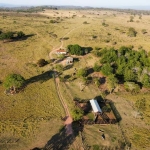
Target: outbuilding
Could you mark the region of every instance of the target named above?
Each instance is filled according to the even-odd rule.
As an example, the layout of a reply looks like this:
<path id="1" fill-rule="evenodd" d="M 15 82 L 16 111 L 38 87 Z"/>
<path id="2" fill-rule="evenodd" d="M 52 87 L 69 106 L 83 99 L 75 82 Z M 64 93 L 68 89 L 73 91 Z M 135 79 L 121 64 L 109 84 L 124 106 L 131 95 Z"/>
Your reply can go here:
<path id="1" fill-rule="evenodd" d="M 60 49 L 56 51 L 56 54 L 60 55 L 58 54 L 62 54 L 66 55 L 67 53 L 65 50 L 61 49 Z"/>
<path id="2" fill-rule="evenodd" d="M 94 113 L 102 113 L 102 111 L 97 101 L 98 100 L 93 99 L 89 101 L 91 102 L 90 103 L 92 107 Z"/>

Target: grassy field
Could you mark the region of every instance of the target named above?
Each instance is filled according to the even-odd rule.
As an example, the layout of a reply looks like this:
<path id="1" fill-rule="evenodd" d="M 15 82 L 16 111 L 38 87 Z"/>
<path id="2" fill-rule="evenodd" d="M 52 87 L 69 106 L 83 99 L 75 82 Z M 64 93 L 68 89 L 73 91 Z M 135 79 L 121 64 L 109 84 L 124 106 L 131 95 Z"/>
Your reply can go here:
<path id="1" fill-rule="evenodd" d="M 62 125 L 60 117 L 65 115 L 63 108 L 57 94 L 54 81 L 52 77 L 52 65 L 50 64 L 40 68 L 35 65 L 38 60 L 42 58 L 49 60 L 49 52 L 60 47 L 60 38 L 65 36 L 70 39 L 63 41 L 63 46 L 65 49 L 68 44 L 78 44 L 84 47 L 92 47 L 94 50 L 96 46 L 101 48 L 108 47 L 113 47 L 118 48 L 124 45 L 126 46 L 133 45 L 137 51 L 140 45 L 147 51 L 149 52 L 150 46 L 150 28 L 149 30 L 150 16 L 143 15 L 141 20 L 137 14 L 134 18 L 134 22 L 127 22 L 130 18 L 130 14 L 108 11 L 89 10 L 79 11 L 72 10 L 68 11 L 64 10 L 45 10 L 44 12 L 38 13 L 42 16 L 32 16 L 31 14 L 15 13 L 8 13 L 4 19 L 1 12 L 0 21 L 2 31 L 22 31 L 27 35 L 28 35 L 26 39 L 20 41 L 6 42 L 0 41 L 0 81 L 3 81 L 6 75 L 10 73 L 18 73 L 25 77 L 28 81 L 28 84 L 23 91 L 15 95 L 10 95 L 8 96 L 4 94 L 4 88 L 1 83 L 0 86 L 0 149 L 4 150 L 10 145 L 5 143 L 10 140 L 18 142 L 12 146 L 11 144 L 11 150 L 30 149 L 34 147 L 43 147 L 52 136 L 58 133 Z M 135 150 L 141 149 L 148 150 L 150 146 L 149 141 L 149 127 L 150 104 L 149 93 L 145 94 L 132 95 L 125 92 L 108 95 L 107 98 L 113 101 L 122 118 L 120 125 L 124 133 L 125 138 L 132 144 L 132 149 Z M 101 147 L 116 147 L 118 140 L 122 140 L 122 134 L 120 129 L 117 125 L 109 126 L 96 126 L 85 126 L 84 135 L 86 139 L 86 143 L 92 147 L 94 145 L 98 145 Z M 84 87 L 82 93 L 80 90 L 80 79 L 75 80 L 67 83 L 66 84 L 60 83 L 60 89 L 62 94 L 68 105 L 70 110 L 74 108 L 73 98 L 87 99 L 91 99 L 101 94 L 101 90 L 93 84 Z M 99 61 L 92 53 L 80 58 L 79 61 L 74 63 L 74 67 L 76 68 L 92 67 L 94 63 Z M 134 104 L 137 99 L 144 97 L 147 101 L 147 109 L 137 118 L 133 117 L 136 111 Z M 134 27 L 137 32 L 138 32 L 136 37 L 128 37 L 126 33 L 130 27 Z M 100 128 L 106 132 L 106 141 L 102 141 L 101 136 L 97 130 Z M 63 72 L 63 75 L 71 75 L 75 69 L 71 68 Z M 59 23 L 50 23 L 50 20 L 55 20 L 57 19 Z M 142 35 L 141 29 L 146 29 L 147 33 Z M 104 27 L 101 22 L 105 22 L 108 26 Z M 55 39 L 50 33 L 57 34 Z M 75 140 L 80 141 L 80 135 Z M 87 24 L 82 23 L 87 22 Z"/>

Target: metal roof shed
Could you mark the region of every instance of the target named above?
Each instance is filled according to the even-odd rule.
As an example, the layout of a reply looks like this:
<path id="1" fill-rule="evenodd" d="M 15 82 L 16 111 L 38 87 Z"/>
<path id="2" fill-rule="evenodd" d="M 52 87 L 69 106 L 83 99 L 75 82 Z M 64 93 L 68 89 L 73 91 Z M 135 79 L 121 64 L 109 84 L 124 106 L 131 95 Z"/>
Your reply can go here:
<path id="1" fill-rule="evenodd" d="M 93 99 L 91 100 L 90 101 L 93 111 L 96 113 L 98 112 L 102 113 L 102 111 L 97 101 L 98 100 Z"/>

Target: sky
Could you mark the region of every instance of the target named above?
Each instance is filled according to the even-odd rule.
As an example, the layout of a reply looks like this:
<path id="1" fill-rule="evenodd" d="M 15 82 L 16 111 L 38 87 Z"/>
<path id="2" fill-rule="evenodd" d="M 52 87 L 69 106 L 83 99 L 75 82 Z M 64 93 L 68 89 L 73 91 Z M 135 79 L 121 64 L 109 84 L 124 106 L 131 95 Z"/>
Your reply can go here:
<path id="1" fill-rule="evenodd" d="M 10 4 L 19 5 L 27 5 L 25 6 L 30 5 L 67 5 L 84 6 L 105 7 L 122 6 L 150 6 L 150 0 L 0 0 L 0 3 Z"/>

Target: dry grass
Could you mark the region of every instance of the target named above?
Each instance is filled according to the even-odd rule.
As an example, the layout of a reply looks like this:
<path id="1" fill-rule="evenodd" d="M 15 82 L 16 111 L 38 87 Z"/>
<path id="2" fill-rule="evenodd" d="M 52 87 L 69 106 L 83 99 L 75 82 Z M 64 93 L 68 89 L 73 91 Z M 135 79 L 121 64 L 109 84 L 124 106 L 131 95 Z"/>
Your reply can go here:
<path id="1" fill-rule="evenodd" d="M 118 48 L 124 45 L 133 45 L 137 49 L 141 45 L 145 50 L 149 51 L 150 47 L 149 43 L 150 41 L 150 31 L 149 26 L 150 16 L 143 16 L 141 20 L 139 20 L 137 15 L 135 18 L 135 22 L 126 22 L 131 18 L 129 14 L 107 11 L 88 10 L 84 11 L 68 11 L 64 10 L 52 11 L 47 10 L 43 13 L 41 13 L 44 17 L 31 17 L 33 16 L 23 14 L 22 16 L 17 14 L 9 15 L 4 19 L 1 17 L 0 22 L 2 31 L 22 31 L 27 35 L 34 35 L 22 41 L 8 42 L 6 43 L 0 42 L 0 81 L 3 81 L 6 75 L 10 73 L 18 73 L 22 75 L 27 79 L 40 75 L 47 71 L 51 70 L 52 66 L 50 64 L 42 68 L 35 67 L 34 65 L 38 59 L 43 58 L 49 61 L 49 52 L 53 49 L 59 48 L 61 44 L 59 39 L 65 36 L 70 38 L 64 41 L 63 47 L 65 48 L 68 44 L 78 44 L 85 47 L 113 47 Z M 58 118 L 64 115 L 64 111 L 58 98 L 53 79 L 51 77 L 44 82 L 40 79 L 26 87 L 24 91 L 16 95 L 7 96 L 3 93 L 4 89 L 0 84 L 0 101 L 1 99 L 0 108 L 0 128 L 1 138 L 14 136 L 20 139 L 24 139 L 18 144 L 27 147 L 29 141 L 36 141 L 37 135 L 41 135 L 37 141 L 41 141 L 42 144 L 37 145 L 38 142 L 33 142 L 38 146 L 43 146 L 49 136 L 53 135 L 57 132 L 53 127 L 49 128 L 50 122 L 57 121 L 52 118 Z M 135 100 L 141 96 L 144 96 L 140 94 L 136 96 L 122 94 L 117 96 L 111 95 L 108 97 L 114 101 L 116 106 L 122 117 L 121 125 L 126 133 L 130 142 L 132 141 L 133 149 L 146 149 L 150 147 L 148 142 L 149 138 L 148 132 L 149 128 L 149 107 L 144 114 L 144 119 L 135 119 L 133 114 L 135 110 L 132 106 L 131 99 L 134 105 Z M 74 106 L 72 104 L 72 98 L 77 97 L 83 99 L 90 99 L 96 96 L 100 95 L 101 91 L 93 85 L 86 86 L 82 92 L 80 91 L 79 82 L 79 78 L 67 84 L 68 90 L 62 83 L 60 87 L 63 95 L 71 110 Z M 120 131 L 115 132 L 118 128 L 115 126 L 106 126 L 102 127 L 106 132 L 107 141 L 103 142 L 97 130 L 100 126 L 85 126 L 85 135 L 87 138 L 88 145 L 100 144 L 98 145 L 105 146 L 116 145 L 119 138 L 121 140 Z M 99 60 L 89 53 L 88 55 L 80 59 L 80 61 L 75 63 L 74 67 L 78 68 L 91 67 Z M 129 27 L 134 27 L 138 33 L 136 38 L 131 38 L 126 35 Z M 58 17 L 63 19 L 56 24 L 51 24 L 49 21 Z M 65 75 L 73 73 L 73 68 L 64 72 Z M 105 21 L 110 26 L 106 27 L 103 27 L 101 22 Z M 58 36 L 57 38 L 52 37 L 48 34 L 52 32 Z M 144 34 L 140 33 L 142 29 L 146 29 L 148 33 Z M 145 99 L 149 100 L 149 94 L 147 94 Z M 112 42 L 117 42 L 117 44 L 113 46 Z M 59 128 L 61 122 L 56 124 Z M 89 24 L 83 24 L 86 20 Z M 111 41 L 106 44 L 105 40 Z M 46 123 L 46 130 L 43 128 Z M 98 37 L 92 38 L 93 35 Z M 116 13 L 116 17 L 112 15 Z M 50 134 L 46 134 L 46 132 L 50 132 Z M 73 15 L 77 15 L 74 18 Z M 36 146 L 33 143 L 32 146 Z"/>
<path id="2" fill-rule="evenodd" d="M 132 149 L 139 149 L 148 150 L 148 149 L 150 146 L 149 142 L 148 142 L 150 137 L 149 134 L 150 125 L 149 124 L 149 117 L 150 113 L 149 104 L 150 106 L 149 94 L 142 94 L 132 95 L 129 93 L 122 93 L 118 95 L 110 95 L 106 98 L 112 99 L 115 104 L 115 105 L 119 112 L 122 118 L 122 120 L 120 124 L 122 128 L 125 135 L 125 137 L 132 145 Z M 137 111 L 137 110 L 134 105 L 136 100 L 142 98 L 145 97 L 147 104 L 147 108 L 144 112 L 140 112 L 143 114 L 138 116 L 135 119 L 135 114 Z"/>
<path id="3" fill-rule="evenodd" d="M 95 125 L 89 126 L 91 125 L 87 125 L 84 127 L 84 131 L 83 133 L 86 138 L 85 142 L 89 145 L 91 146 L 95 145 L 99 145 L 100 149 L 102 149 L 102 147 L 109 148 L 107 147 L 114 149 L 119 145 L 118 143 L 119 141 L 123 141 L 122 136 L 121 138 L 121 133 L 118 127 L 116 126 L 118 125 L 102 125 L 104 126 L 99 125 Z M 105 139 L 104 141 L 101 136 L 104 133 L 102 133 L 98 131 L 100 129 L 104 131 Z M 91 149 L 92 150 L 92 146 Z"/>

